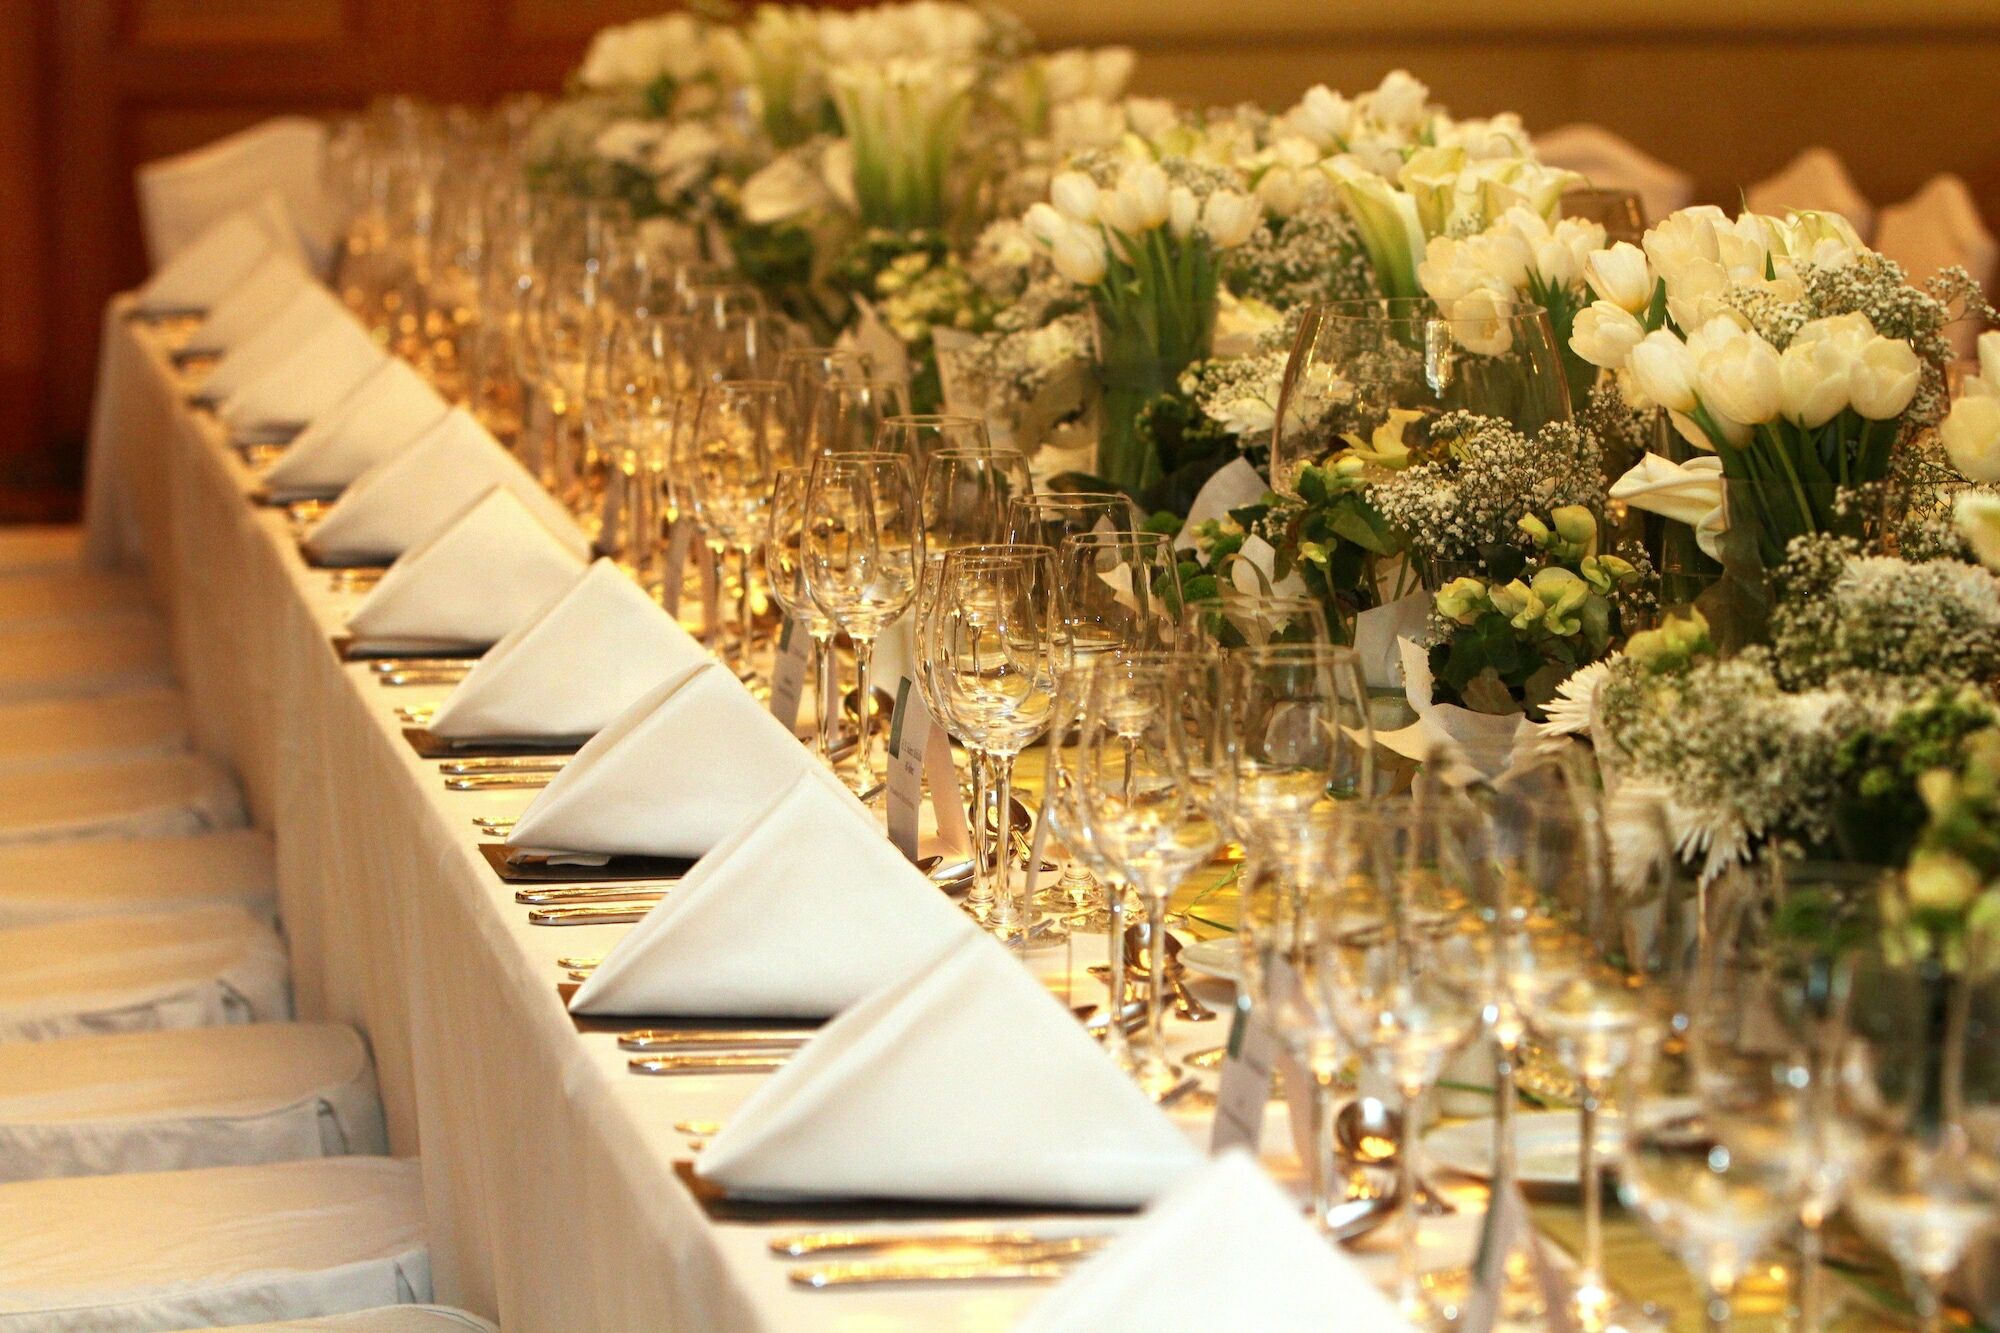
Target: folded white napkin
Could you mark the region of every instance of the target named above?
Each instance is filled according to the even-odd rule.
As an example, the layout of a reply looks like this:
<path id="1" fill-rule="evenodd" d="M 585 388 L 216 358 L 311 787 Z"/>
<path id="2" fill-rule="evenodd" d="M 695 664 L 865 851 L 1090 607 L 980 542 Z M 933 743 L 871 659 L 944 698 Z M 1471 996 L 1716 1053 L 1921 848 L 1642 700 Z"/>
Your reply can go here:
<path id="1" fill-rule="evenodd" d="M 136 294 L 136 308 L 148 313 L 207 311 L 244 280 L 259 263 L 270 255 L 290 256 L 302 270 L 305 263 L 285 215 L 282 200 L 268 191 L 254 204 L 221 217 L 142 285 Z"/>
<path id="2" fill-rule="evenodd" d="M 1802 151 L 1776 174 L 1749 187 L 1745 193 L 1745 208 L 1754 213 L 1782 216 L 1792 210 L 1828 212 L 1843 216 L 1864 239 L 1871 233 L 1874 217 L 1873 207 L 1855 184 L 1840 157 L 1827 147 L 1813 146 Z"/>
<path id="3" fill-rule="evenodd" d="M 697 1172 L 735 1195 L 771 1198 L 894 1198 L 972 1200 L 1092 1207 L 1128 1207 L 1148 1202 L 1201 1161 L 1189 1139 L 1104 1054 L 1078 1021 L 1000 944 L 977 932 L 917 975 L 888 985 L 830 1022 L 737 1110 L 697 1160 Z"/>
<path id="4" fill-rule="evenodd" d="M 321 178 L 326 138 L 326 123 L 302 116 L 279 116 L 179 155 L 144 163 L 135 174 L 141 217 L 151 261 L 158 267 L 183 250 L 216 219 L 270 193 L 284 201 L 292 230 L 299 231 L 298 219 L 317 214 L 321 206 Z"/>
<path id="5" fill-rule="evenodd" d="M 275 498 L 288 499 L 336 494 L 378 463 L 391 456 L 441 420 L 451 407 L 412 366 L 398 357 L 386 357 L 353 390 L 303 430 L 265 474 L 265 484 Z"/>
<path id="6" fill-rule="evenodd" d="M 302 288 L 315 287 L 331 298 L 310 274 L 303 262 L 288 252 L 272 248 L 255 257 L 252 266 L 217 299 L 183 346 L 187 351 L 207 353 L 226 353 L 251 338 L 280 315 Z"/>
<path id="7" fill-rule="evenodd" d="M 237 432 L 279 424 L 309 424 L 329 411 L 389 357 L 364 326 L 343 308 L 340 316 L 316 328 L 257 377 L 223 398 L 217 412 Z"/>
<path id="8" fill-rule="evenodd" d="M 589 741 L 520 816 L 507 845 L 529 851 L 700 858 L 768 804 L 771 795 L 817 761 L 728 670 L 711 661 L 687 669 L 639 700 Z"/>
<path id="9" fill-rule="evenodd" d="M 218 403 L 257 381 L 292 354 L 300 344 L 321 329 L 354 322 L 351 314 L 332 293 L 313 280 L 294 286 L 277 310 L 259 323 L 255 331 L 230 346 L 200 386 L 201 394 Z"/>
<path id="10" fill-rule="evenodd" d="M 1128 1230 L 1102 1252 L 1083 1263 L 1015 1325 L 1015 1333 L 1093 1333 L 1113 1327 L 1167 1332 L 1251 1328 L 1263 1333 L 1388 1333 L 1410 1327 L 1355 1262 L 1327 1243 L 1303 1220 L 1299 1206 L 1266 1177 L 1249 1155 L 1238 1148 L 1216 1159 L 1166 1193 Z"/>
<path id="11" fill-rule="evenodd" d="M 574 1013 L 822 1018 L 833 1016 L 886 986 L 905 979 L 976 929 L 968 917 L 887 841 L 880 823 L 832 774 L 814 764 L 798 774 L 787 789 L 708 852 L 655 909 L 620 940 L 571 1000 Z"/>
<path id="12" fill-rule="evenodd" d="M 307 535 L 307 544 L 318 558 L 335 564 L 392 559 L 427 537 L 495 484 L 510 490 L 552 532 L 582 558 L 588 555 L 588 542 L 569 515 L 467 411 L 457 407 L 395 455 L 374 466 L 354 481 Z"/>
<path id="13" fill-rule="evenodd" d="M 582 571 L 582 559 L 537 520 L 513 493 L 496 485 L 429 539 L 403 554 L 350 617 L 347 627 L 356 644 L 374 650 L 418 652 L 483 647 L 497 642 L 562 594 Z"/>
<path id="14" fill-rule="evenodd" d="M 677 675 L 710 659 L 708 652 L 613 562 L 601 558 L 557 598 L 488 651 L 438 708 L 429 730 L 446 739 L 588 738 L 605 728 L 637 701 Z"/>

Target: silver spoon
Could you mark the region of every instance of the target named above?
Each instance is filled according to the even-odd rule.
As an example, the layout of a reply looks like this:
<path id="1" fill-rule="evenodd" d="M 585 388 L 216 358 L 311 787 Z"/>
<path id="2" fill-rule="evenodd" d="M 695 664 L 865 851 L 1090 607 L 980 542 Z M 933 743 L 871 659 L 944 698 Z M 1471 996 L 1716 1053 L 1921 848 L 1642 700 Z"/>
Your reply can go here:
<path id="1" fill-rule="evenodd" d="M 1344 1156 L 1363 1167 L 1385 1167 L 1394 1165 L 1401 1153 L 1405 1123 L 1402 1113 L 1376 1098 L 1359 1096 L 1337 1112 L 1334 1127 L 1335 1143 Z M 1424 1216 L 1443 1216 L 1455 1213 L 1457 1209 L 1420 1179 L 1417 1183 L 1416 1207 Z"/>

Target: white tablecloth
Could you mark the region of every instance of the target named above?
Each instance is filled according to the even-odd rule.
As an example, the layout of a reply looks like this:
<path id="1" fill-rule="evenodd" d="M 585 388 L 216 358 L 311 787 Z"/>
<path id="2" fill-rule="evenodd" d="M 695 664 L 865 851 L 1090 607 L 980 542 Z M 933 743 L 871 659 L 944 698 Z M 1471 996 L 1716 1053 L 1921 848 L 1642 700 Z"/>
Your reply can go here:
<path id="1" fill-rule="evenodd" d="M 759 1082 L 754 1076 L 654 1079 L 631 1076 L 611 1034 L 580 1035 L 557 995 L 558 956 L 602 955 L 626 927 L 535 928 L 479 854 L 472 816 L 518 814 L 533 792 L 450 793 L 401 737 L 394 706 L 436 699 L 438 690 L 380 687 L 365 666 L 340 664 L 328 644 L 356 599 L 302 563 L 285 514 L 246 501 L 256 483 L 212 419 L 182 406 L 174 374 L 149 333 L 112 310 L 93 448 L 90 517 L 98 550 L 144 560 L 167 596 L 176 650 L 204 745 L 236 763 L 258 820 L 276 830 L 282 925 L 290 943 L 299 1015 L 353 1021 L 371 1039 L 396 1154 L 422 1154 L 437 1297 L 497 1319 L 507 1331 L 813 1329 L 924 1333 L 1005 1328 L 1043 1289 L 1017 1286 L 827 1293 L 793 1290 L 766 1246 L 772 1229 L 712 1224 L 673 1173 L 691 1151 L 676 1121 L 725 1119 Z M 1186 1034 L 1194 1046 L 1221 1042 L 1220 1022 Z"/>

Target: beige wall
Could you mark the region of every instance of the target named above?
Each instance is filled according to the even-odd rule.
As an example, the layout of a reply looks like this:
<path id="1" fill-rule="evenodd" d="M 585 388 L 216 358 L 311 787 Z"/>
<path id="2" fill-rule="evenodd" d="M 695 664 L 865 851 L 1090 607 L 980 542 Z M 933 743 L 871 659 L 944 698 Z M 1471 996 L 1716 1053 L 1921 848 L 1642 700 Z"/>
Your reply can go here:
<path id="1" fill-rule="evenodd" d="M 1620 6 L 1522 0 L 1453 0 L 1449 4 L 1375 0 L 1011 0 L 1046 44 L 1123 41 L 1140 49 L 1139 90 L 1203 102 L 1251 101 L 1281 107 L 1317 81 L 1349 93 L 1370 86 L 1392 67 L 1408 67 L 1461 115 L 1516 109 L 1534 130 L 1579 120 L 1601 123 L 1696 177 L 1701 198 L 1733 204 L 1740 188 L 1774 171 L 1802 147 L 1821 143 L 1842 154 L 1863 191 L 1879 206 L 1905 197 L 1936 171 L 1953 170 L 1971 181 L 1991 220 L 2000 219 L 2000 4 L 1944 0 L 1899 4 L 1698 1 Z"/>

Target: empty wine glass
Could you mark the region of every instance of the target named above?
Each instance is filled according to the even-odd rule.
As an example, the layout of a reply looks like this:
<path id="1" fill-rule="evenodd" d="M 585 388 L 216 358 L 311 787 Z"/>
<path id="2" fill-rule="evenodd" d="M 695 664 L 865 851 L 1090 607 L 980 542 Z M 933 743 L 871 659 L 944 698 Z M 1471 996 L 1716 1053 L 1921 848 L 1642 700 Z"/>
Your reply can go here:
<path id="1" fill-rule="evenodd" d="M 884 418 L 876 439 L 876 448 L 908 454 L 919 468 L 938 450 L 980 450 L 992 448 L 984 420 L 976 417 L 942 414 L 904 414 Z"/>
<path id="2" fill-rule="evenodd" d="M 764 561 L 772 595 L 789 618 L 802 624 L 814 643 L 816 711 L 814 747 L 817 758 L 833 767 L 833 743 L 838 724 L 838 660 L 833 641 L 839 626 L 806 592 L 803 549 L 810 468 L 788 466 L 777 469 L 773 486 Z"/>
<path id="3" fill-rule="evenodd" d="M 865 380 L 870 378 L 870 362 L 864 353 L 829 347 L 795 347 L 785 349 L 779 356 L 778 376 L 790 387 L 794 411 L 792 449 L 795 462 L 805 466 L 816 451 L 808 447 L 806 440 L 808 423 L 815 394 L 822 383 L 840 379 Z"/>
<path id="4" fill-rule="evenodd" d="M 710 539 L 738 555 L 740 583 L 738 589 L 739 669 L 749 672 L 754 628 L 753 553 L 767 535 L 769 507 L 778 470 L 786 457 L 789 403 L 787 386 L 777 380 L 728 380 L 708 385 L 701 394 L 692 425 L 684 440 L 682 472 L 699 522 Z"/>
<path id="5" fill-rule="evenodd" d="M 1331 642 L 1324 605 L 1313 597 L 1242 592 L 1232 587 L 1225 587 L 1213 596 L 1189 599 L 1182 606 L 1179 625 L 1181 649 L 1194 652 L 1221 651 L 1278 644 Z"/>
<path id="6" fill-rule="evenodd" d="M 1093 531 L 1140 531 L 1144 516 L 1128 497 L 1118 493 L 1042 492 L 1011 499 L 1007 518 L 1007 540 L 1059 547 L 1063 537 Z"/>
<path id="7" fill-rule="evenodd" d="M 1067 664 L 1081 664 L 1118 650 L 1165 649 L 1174 646 L 1170 618 L 1161 605 L 1160 590 L 1171 575 L 1174 559 L 1165 534 L 1106 530 L 1074 533 L 1064 536 L 1057 550 L 1058 641 Z"/>
<path id="8" fill-rule="evenodd" d="M 851 378 L 844 376 L 815 382 L 809 401 L 803 405 L 804 423 L 800 444 L 806 457 L 818 454 L 877 450 L 883 421 L 908 411 L 908 389 L 902 381 L 883 378 Z M 903 455 L 910 460 L 913 475 L 920 465 L 914 455 Z"/>
<path id="9" fill-rule="evenodd" d="M 940 448 L 929 452 L 921 465 L 922 497 L 928 551 L 937 552 L 963 546 L 992 544 L 1004 541 L 1007 506 L 1015 496 L 1032 493 L 1032 479 L 1027 459 L 1015 449 L 981 448 Z"/>
<path id="10" fill-rule="evenodd" d="M 921 508 L 908 460 L 900 455 L 863 452 L 822 455 L 814 460 L 808 490 L 804 562 L 808 594 L 853 640 L 862 701 L 855 770 L 857 790 L 865 793 L 873 788 L 872 710 L 864 705 L 873 696 L 872 663 L 874 643 L 883 630 L 910 606 L 923 565 L 924 553 Z"/>

